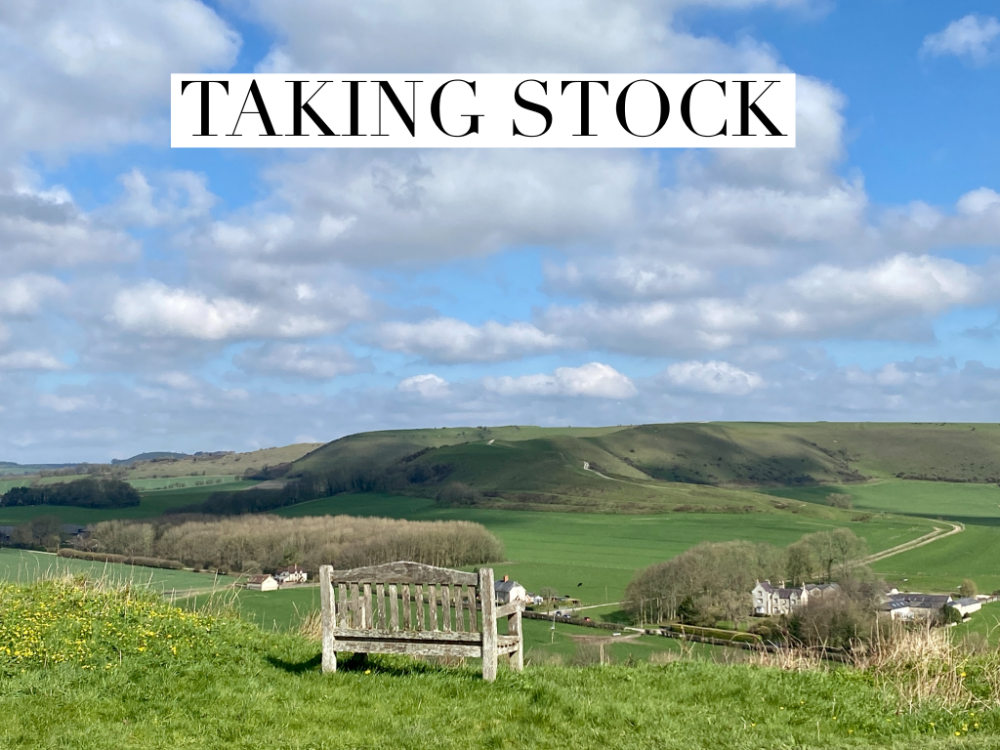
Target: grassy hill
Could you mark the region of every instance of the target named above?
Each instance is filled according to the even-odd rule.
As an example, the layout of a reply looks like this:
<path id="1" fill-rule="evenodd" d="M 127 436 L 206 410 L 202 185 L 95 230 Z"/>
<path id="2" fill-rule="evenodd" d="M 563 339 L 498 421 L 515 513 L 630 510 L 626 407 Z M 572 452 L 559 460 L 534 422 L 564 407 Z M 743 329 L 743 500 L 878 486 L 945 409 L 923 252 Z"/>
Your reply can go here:
<path id="1" fill-rule="evenodd" d="M 727 486 L 772 486 L 854 482 L 880 477 L 987 483 L 1000 481 L 1000 425 L 982 424 L 822 423 L 698 423 L 599 428 L 550 428 L 528 427 L 459 428 L 361 433 L 328 443 L 294 462 L 297 471 L 316 471 L 360 461 L 386 465 L 425 449 L 478 445 L 505 446 L 560 455 L 569 463 L 586 460 L 603 473 L 620 477 Z M 508 459 L 497 455 L 492 462 L 471 471 L 492 473 Z M 438 452 L 434 458 L 448 456 L 449 452 Z M 523 461 L 523 454 L 509 460 Z"/>
<path id="2" fill-rule="evenodd" d="M 659 666 L 623 661 L 613 666 L 580 668 L 531 664 L 520 674 L 502 668 L 495 684 L 481 681 L 474 664 L 442 667 L 398 657 L 341 661 L 337 674 L 320 674 L 318 644 L 295 634 L 267 633 L 230 615 L 183 611 L 134 589 L 47 580 L 26 586 L 0 584 L 0 607 L 7 615 L 0 623 L 0 746 L 14 748 L 120 748 L 131 750 L 272 748 L 374 748 L 573 748 L 615 750 L 629 748 L 894 748 L 994 748 L 1000 738 L 1000 712 L 994 701 L 968 708 L 932 698 L 913 705 L 877 674 L 855 669 L 787 671 L 769 667 L 681 659 Z M 963 678 L 974 693 L 989 695 L 995 659 L 980 657 L 962 663 Z"/>
<path id="3" fill-rule="evenodd" d="M 129 467 L 127 478 L 131 480 L 136 479 L 197 476 L 203 475 L 210 476 L 242 475 L 247 469 L 259 470 L 264 467 L 293 462 L 319 447 L 321 444 L 304 443 L 243 453 L 228 453 L 221 455 L 192 456 L 177 459 L 169 458 L 143 463 Z"/>

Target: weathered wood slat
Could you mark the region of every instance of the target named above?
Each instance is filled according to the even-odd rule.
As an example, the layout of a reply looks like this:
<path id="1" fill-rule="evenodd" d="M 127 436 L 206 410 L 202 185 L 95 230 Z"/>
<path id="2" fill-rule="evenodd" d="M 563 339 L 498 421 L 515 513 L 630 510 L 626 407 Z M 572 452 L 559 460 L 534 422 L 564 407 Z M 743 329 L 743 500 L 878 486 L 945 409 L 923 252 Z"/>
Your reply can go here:
<path id="1" fill-rule="evenodd" d="M 451 632 L 451 590 L 450 585 L 444 585 L 441 589 L 442 623 L 442 630 L 446 632 Z"/>
<path id="2" fill-rule="evenodd" d="M 384 639 L 393 641 L 432 642 L 481 643 L 481 635 L 477 633 L 448 633 L 428 631 L 392 631 L 376 629 L 343 629 L 335 628 L 334 633 L 338 640 L 338 645 L 341 640 L 358 639 Z M 509 636 L 501 636 L 505 639 Z"/>
<path id="3" fill-rule="evenodd" d="M 373 619 L 372 591 L 370 583 L 363 583 L 363 608 L 361 620 L 361 628 L 371 628 Z"/>
<path id="4" fill-rule="evenodd" d="M 477 617 L 477 613 L 476 592 L 475 587 L 470 586 L 467 590 L 468 618 L 469 618 L 469 632 L 478 632 Z"/>
<path id="5" fill-rule="evenodd" d="M 338 587 L 337 625 L 340 627 L 348 627 L 350 623 L 349 620 L 350 607 L 348 599 L 347 588 L 345 584 L 341 583 Z"/>
<path id="6" fill-rule="evenodd" d="M 497 618 L 506 617 L 513 614 L 515 612 L 523 611 L 524 604 L 520 602 L 512 602 L 514 603 L 509 603 L 496 608 L 496 614 Z"/>
<path id="7" fill-rule="evenodd" d="M 361 621 L 361 596 L 358 584 L 352 582 L 351 587 L 351 628 L 363 628 L 364 626 Z"/>
<path id="8" fill-rule="evenodd" d="M 399 630 L 399 607 L 397 585 L 395 584 L 389 584 L 390 617 L 389 628 L 391 630 Z"/>
<path id="9" fill-rule="evenodd" d="M 479 582 L 478 589 L 482 614 L 482 672 L 484 680 L 493 682 L 496 678 L 497 674 L 498 641 L 497 625 L 495 609 L 494 574 L 492 568 L 480 568 L 479 573 Z"/>
<path id="10" fill-rule="evenodd" d="M 361 653 L 390 654 L 397 654 L 419 656 L 451 656 L 473 658 L 481 656 L 481 646 L 475 645 L 450 645 L 431 642 L 418 644 L 407 642 L 397 642 L 381 640 L 356 640 L 352 641 L 338 642 L 338 649 L 348 652 Z"/>
<path id="11" fill-rule="evenodd" d="M 509 656 L 511 668 L 516 671 L 523 671 L 523 648 L 522 625 L 522 615 L 520 606 L 517 606 L 514 612 L 508 616 L 508 638 L 514 639 L 516 645 L 513 651 L 511 651 Z"/>
<path id="12" fill-rule="evenodd" d="M 436 588 L 434 584 L 429 584 L 428 589 L 429 615 L 429 629 L 433 631 L 438 631 L 438 614 L 437 605 Z"/>
<path id="13" fill-rule="evenodd" d="M 346 571 L 337 571 L 335 582 L 356 583 L 407 583 L 460 584 L 475 585 L 477 581 L 477 574 L 469 573 L 412 562 L 405 561 L 358 568 Z"/>
<path id="14" fill-rule="evenodd" d="M 336 672 L 337 663 L 336 654 L 336 641 L 334 633 L 334 619 L 335 611 L 331 581 L 332 566 L 321 566 L 320 571 L 321 606 L 322 642 L 321 670 L 325 673 L 330 672 Z"/>
<path id="15" fill-rule="evenodd" d="M 416 603 L 417 631 L 425 631 L 425 625 L 423 585 L 417 584 L 415 588 L 416 596 Z"/>
<path id="16" fill-rule="evenodd" d="M 465 587 L 461 585 L 457 585 L 455 592 L 455 630 L 459 632 L 465 632 L 463 612 L 465 604 L 464 603 L 464 595 Z"/>
<path id="17" fill-rule="evenodd" d="M 403 617 L 403 626 L 404 630 L 411 630 L 411 614 L 410 591 L 410 584 L 403 584 L 402 595 Z"/>
<path id="18" fill-rule="evenodd" d="M 376 596 L 378 619 L 378 623 L 376 627 L 383 630 L 388 630 L 388 623 L 386 617 L 385 594 L 384 584 L 380 583 L 376 583 Z"/>

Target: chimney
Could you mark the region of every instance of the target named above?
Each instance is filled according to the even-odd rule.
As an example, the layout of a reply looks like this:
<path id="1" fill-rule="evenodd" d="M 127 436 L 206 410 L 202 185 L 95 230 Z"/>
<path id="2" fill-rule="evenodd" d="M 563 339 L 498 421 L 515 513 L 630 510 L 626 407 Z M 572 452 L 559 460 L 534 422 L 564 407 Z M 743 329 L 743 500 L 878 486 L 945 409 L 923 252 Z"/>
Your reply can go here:
<path id="1" fill-rule="evenodd" d="M 504 581 L 502 582 L 507 582 L 509 581 L 509 577 L 508 575 L 504 575 L 502 580 Z"/>

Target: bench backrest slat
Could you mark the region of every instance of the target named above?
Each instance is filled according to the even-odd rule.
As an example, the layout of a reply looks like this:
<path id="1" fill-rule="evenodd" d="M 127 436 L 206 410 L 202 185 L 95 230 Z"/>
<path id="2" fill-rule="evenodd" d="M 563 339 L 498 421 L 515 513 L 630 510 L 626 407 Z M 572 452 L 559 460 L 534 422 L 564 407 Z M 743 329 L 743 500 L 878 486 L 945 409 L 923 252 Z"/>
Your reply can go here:
<path id="1" fill-rule="evenodd" d="M 464 594 L 465 586 L 457 585 L 455 591 L 455 630 L 458 632 L 465 632 L 463 615 L 464 603 Z"/>
<path id="2" fill-rule="evenodd" d="M 381 565 L 358 568 L 347 571 L 335 571 L 335 581 L 347 583 L 381 583 L 449 584 L 478 585 L 478 574 L 407 562 L 395 562 Z"/>
<path id="3" fill-rule="evenodd" d="M 411 630 L 411 614 L 410 591 L 410 584 L 404 584 L 402 591 L 403 623 L 402 624 L 404 630 Z"/>

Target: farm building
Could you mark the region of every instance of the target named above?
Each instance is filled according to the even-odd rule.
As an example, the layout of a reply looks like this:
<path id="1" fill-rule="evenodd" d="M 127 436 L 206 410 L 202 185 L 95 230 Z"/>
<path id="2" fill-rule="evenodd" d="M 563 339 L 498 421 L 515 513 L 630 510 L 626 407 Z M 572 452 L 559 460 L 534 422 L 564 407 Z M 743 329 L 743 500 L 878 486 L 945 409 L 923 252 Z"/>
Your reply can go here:
<path id="1" fill-rule="evenodd" d="M 878 609 L 879 615 L 888 617 L 893 620 L 913 621 L 930 619 L 934 617 L 946 606 L 950 606 L 953 601 L 951 595 L 935 595 L 916 593 L 890 593 Z"/>
<path id="2" fill-rule="evenodd" d="M 767 579 L 763 582 L 758 581 L 752 590 L 753 606 L 753 615 L 758 616 L 769 616 L 789 614 L 800 606 L 807 603 L 810 597 L 821 596 L 828 591 L 839 589 L 836 583 L 824 584 L 806 584 L 800 587 L 787 588 L 783 586 L 775 587 Z"/>
<path id="3" fill-rule="evenodd" d="M 496 599 L 499 604 L 505 604 L 517 601 L 527 601 L 527 595 L 526 589 L 522 585 L 515 581 L 511 581 L 507 575 L 503 575 L 503 579 L 494 583 L 494 588 Z"/>
<path id="4" fill-rule="evenodd" d="M 975 597 L 964 597 L 948 603 L 948 606 L 958 611 L 963 617 L 969 617 L 972 613 L 980 610 L 982 606 L 982 601 Z"/>
<path id="5" fill-rule="evenodd" d="M 278 582 L 272 575 L 255 575 L 248 578 L 246 589 L 265 591 L 273 591 L 279 588 Z"/>
<path id="6" fill-rule="evenodd" d="M 308 579 L 308 573 L 301 567 L 296 565 L 279 571 L 274 576 L 278 583 L 282 585 L 288 583 L 305 583 Z"/>

